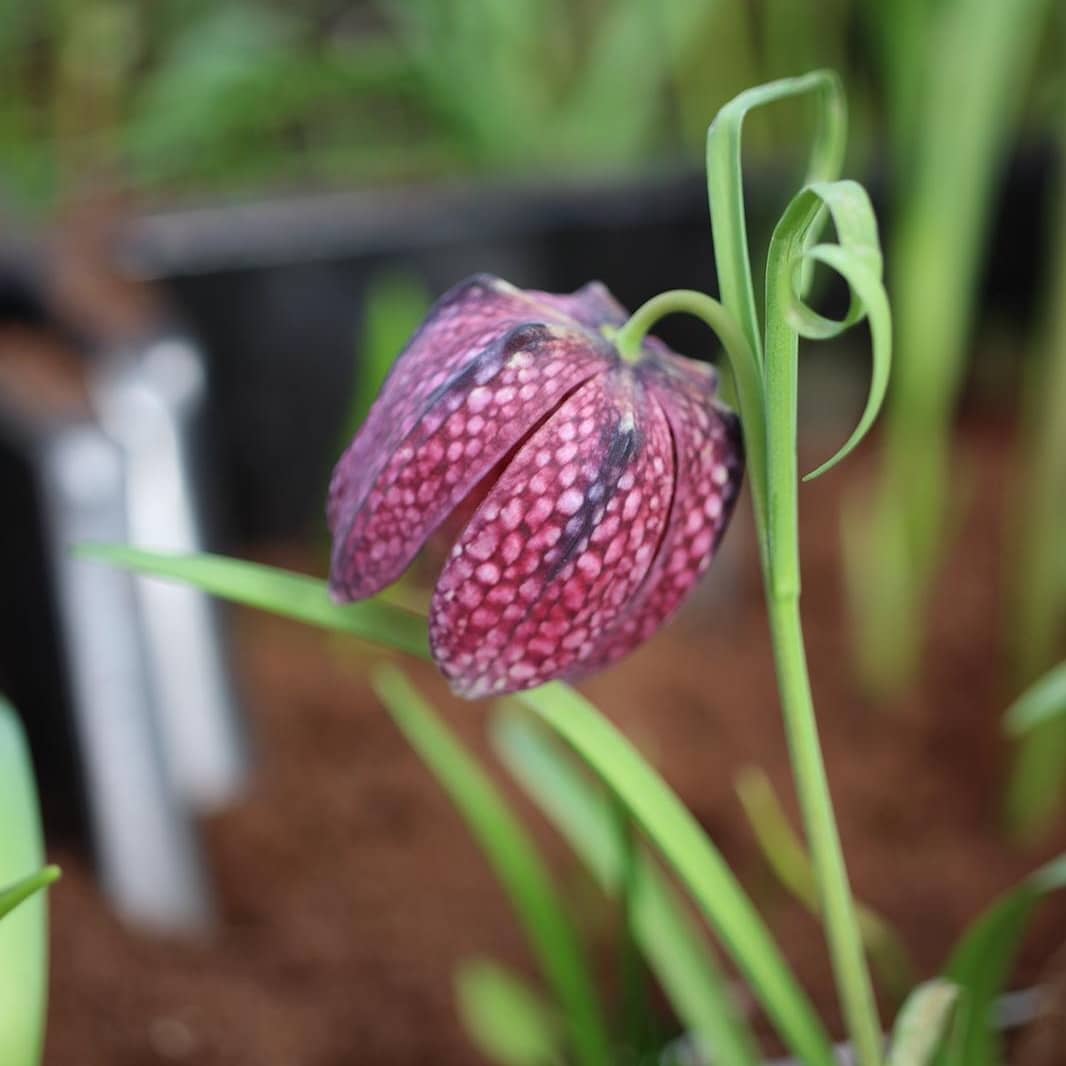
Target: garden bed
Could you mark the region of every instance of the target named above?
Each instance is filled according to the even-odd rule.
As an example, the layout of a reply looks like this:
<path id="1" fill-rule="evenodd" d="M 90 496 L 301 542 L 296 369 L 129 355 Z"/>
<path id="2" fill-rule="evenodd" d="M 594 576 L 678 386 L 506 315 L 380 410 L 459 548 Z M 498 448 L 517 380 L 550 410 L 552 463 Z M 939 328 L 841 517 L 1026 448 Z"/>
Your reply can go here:
<path id="1" fill-rule="evenodd" d="M 166 942 L 124 931 L 111 917 L 77 854 L 55 854 L 67 877 L 53 893 L 53 1000 L 46 1062 L 55 1066 L 135 1066 L 187 1060 L 201 1066 L 324 1066 L 470 1062 L 475 1058 L 454 1017 L 450 978 L 457 961 L 488 954 L 528 970 L 526 954 L 503 897 L 451 807 L 378 706 L 363 677 L 367 654 L 281 620 L 242 611 L 234 615 L 238 666 L 258 743 L 259 769 L 247 799 L 206 826 L 220 909 L 221 930 L 210 943 Z M 803 489 L 804 601 L 812 673 L 841 829 L 857 894 L 899 927 L 924 976 L 935 972 L 963 928 L 993 898 L 1046 858 L 1066 849 L 1066 825 L 1033 852 L 1009 844 L 997 825 L 1006 754 L 999 721 L 1010 694 L 1001 671 L 999 590 L 1013 433 L 986 420 L 967 426 L 964 455 L 976 482 L 960 541 L 939 584 L 931 647 L 920 688 L 900 709 L 876 709 L 853 686 L 842 605 L 837 525 L 841 492 L 869 472 L 861 458 Z M 690 805 L 753 895 L 833 1031 L 841 1030 L 818 924 L 777 886 L 757 851 L 734 792 L 735 773 L 746 763 L 765 767 L 782 797 L 789 796 L 788 769 L 747 508 L 744 502 L 728 539 L 744 558 L 737 588 L 687 610 L 668 632 L 584 689 L 630 736 Z M 1054 900 L 1040 911 L 1013 983 L 1035 981 L 1061 946 L 1066 930 L 1066 901 Z M 614 920 L 561 844 L 549 846 L 565 887 L 592 935 L 606 946 Z M 482 752 L 486 707 L 449 700 L 430 669 L 414 663 L 412 673 L 467 740 Z M 325 562 L 288 547 L 257 551 L 267 561 L 322 570 Z"/>

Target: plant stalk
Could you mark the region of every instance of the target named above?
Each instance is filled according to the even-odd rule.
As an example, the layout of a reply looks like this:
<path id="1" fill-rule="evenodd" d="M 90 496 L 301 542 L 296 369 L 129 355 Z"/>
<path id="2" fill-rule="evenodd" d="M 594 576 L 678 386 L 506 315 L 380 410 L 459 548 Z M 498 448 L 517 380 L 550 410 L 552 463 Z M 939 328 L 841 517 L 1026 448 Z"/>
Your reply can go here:
<path id="1" fill-rule="evenodd" d="M 748 431 L 748 426 L 762 426 L 765 421 L 763 384 L 757 358 L 737 321 L 719 301 L 697 290 L 671 290 L 655 296 L 642 305 L 614 335 L 614 343 L 623 359 L 634 363 L 639 361 L 644 337 L 659 320 L 673 313 L 684 313 L 700 319 L 715 333 L 722 345 L 732 373 L 743 427 L 747 464 L 753 475 L 749 478 L 759 540 L 760 554 L 764 569 L 769 566 L 769 545 L 767 534 L 765 481 L 761 472 L 766 468 L 765 437 L 762 433 Z"/>
<path id="2" fill-rule="evenodd" d="M 773 360 L 773 366 L 791 368 L 770 386 L 748 342 L 730 312 L 711 296 L 691 290 L 676 290 L 656 296 L 639 308 L 613 338 L 623 358 L 637 362 L 645 335 L 659 319 L 670 313 L 685 312 L 703 320 L 720 338 L 735 377 L 747 457 L 781 703 L 797 792 L 819 893 L 820 906 L 840 1001 L 859 1066 L 881 1066 L 882 1034 L 822 756 L 808 671 L 799 605 L 800 583 L 796 433 L 795 359 Z M 782 322 L 767 337 L 767 347 L 798 344 L 798 336 Z"/>
<path id="3" fill-rule="evenodd" d="M 882 1060 L 882 1035 L 830 793 L 819 738 L 809 678 L 799 607 L 799 595 L 773 595 L 767 574 L 769 620 L 783 714 L 796 788 L 819 892 L 821 912 L 845 1020 L 854 1045 L 857 1061 L 863 1066 L 878 1066 Z"/>

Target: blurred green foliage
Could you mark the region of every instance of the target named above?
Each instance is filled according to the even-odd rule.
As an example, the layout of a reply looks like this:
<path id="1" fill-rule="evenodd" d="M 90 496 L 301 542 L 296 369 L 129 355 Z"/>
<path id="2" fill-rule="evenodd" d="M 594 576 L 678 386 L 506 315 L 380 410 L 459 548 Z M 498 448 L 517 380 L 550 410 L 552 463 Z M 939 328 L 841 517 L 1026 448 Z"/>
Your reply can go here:
<path id="1" fill-rule="evenodd" d="M 848 577 L 861 673 L 868 687 L 882 694 L 896 695 L 915 677 L 922 649 L 927 598 L 947 541 L 960 480 L 951 454 L 955 409 L 970 368 L 969 351 L 991 225 L 1004 169 L 1025 120 L 1029 86 L 1037 79 L 1039 47 L 1051 20 L 1052 0 L 1024 0 L 1008 5 L 995 0 L 945 0 L 937 4 L 900 0 L 871 6 L 871 21 L 883 46 L 882 65 L 895 184 L 895 218 L 889 276 L 897 343 L 881 475 L 874 502 L 853 503 L 849 513 L 864 518 L 851 522 L 845 534 L 850 544 Z"/>
<path id="2" fill-rule="evenodd" d="M 677 101 L 688 92 L 700 95 L 699 113 L 707 114 L 704 62 L 727 9 L 743 17 L 742 5 L 668 0 L 653 6 L 641 0 L 367 0 L 361 3 L 306 2 L 166 0 L 147 5 L 125 0 L 47 0 L 36 6 L 8 0 L 0 21 L 0 193 L 15 210 L 43 210 L 88 180 L 116 181 L 168 195 L 416 178 L 472 170 L 571 169 L 677 155 L 682 140 Z"/>
<path id="3" fill-rule="evenodd" d="M 56 880 L 59 871 L 52 867 L 43 868 L 44 850 L 36 787 L 29 751 L 21 725 L 12 708 L 0 694 L 0 920 L 0 1061 L 6 1066 L 37 1066 L 40 1060 L 47 1000 L 48 944 L 47 903 L 39 890 Z"/>
<path id="4" fill-rule="evenodd" d="M 875 18 L 870 0 L 492 0 L 227 0 L 221 4 L 202 0 L 44 0 L 36 5 L 6 0 L 0 14 L 0 204 L 10 211 L 41 213 L 89 184 L 126 187 L 166 199 L 437 177 L 460 173 L 553 173 L 657 165 L 701 156 L 708 115 L 747 84 L 829 65 L 844 73 L 862 142 L 870 149 L 883 122 L 892 127 L 894 148 L 899 148 L 914 100 L 896 62 L 907 46 L 905 9 L 928 7 L 919 0 L 893 3 Z M 786 107 L 779 116 L 754 123 L 750 147 L 780 156 L 802 147 L 794 115 Z"/>

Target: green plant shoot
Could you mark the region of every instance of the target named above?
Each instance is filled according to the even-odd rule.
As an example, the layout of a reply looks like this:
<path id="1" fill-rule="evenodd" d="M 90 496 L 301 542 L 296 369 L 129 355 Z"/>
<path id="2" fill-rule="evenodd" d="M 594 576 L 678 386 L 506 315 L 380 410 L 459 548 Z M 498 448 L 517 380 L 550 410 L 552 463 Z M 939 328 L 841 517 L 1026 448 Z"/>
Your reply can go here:
<path id="1" fill-rule="evenodd" d="M 42 869 L 44 853 L 36 790 L 29 753 L 19 722 L 10 706 L 0 697 L 0 1061 L 7 1066 L 38 1066 L 42 1051 L 47 998 L 48 944 L 46 900 L 40 890 L 57 879 L 59 872 L 53 866 Z"/>

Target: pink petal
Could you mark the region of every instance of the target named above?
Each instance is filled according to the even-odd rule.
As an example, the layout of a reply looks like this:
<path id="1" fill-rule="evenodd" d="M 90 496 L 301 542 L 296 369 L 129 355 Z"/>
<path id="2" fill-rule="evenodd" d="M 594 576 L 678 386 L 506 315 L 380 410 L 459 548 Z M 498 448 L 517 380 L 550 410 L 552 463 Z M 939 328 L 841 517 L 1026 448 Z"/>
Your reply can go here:
<path id="1" fill-rule="evenodd" d="M 460 371 L 518 325 L 541 320 L 573 324 L 560 308 L 537 304 L 528 295 L 500 279 L 487 275 L 476 275 L 456 285 L 437 301 L 425 321 L 397 360 L 363 427 L 334 471 L 327 507 L 328 524 L 333 532 L 347 524 L 390 455 L 413 429 L 433 396 Z"/>
<path id="2" fill-rule="evenodd" d="M 401 367 L 387 386 L 378 409 L 389 411 L 391 422 L 367 425 L 342 459 L 334 478 L 334 499 L 331 515 L 334 540 L 331 591 L 341 600 L 366 598 L 398 578 L 431 533 L 497 463 L 572 391 L 593 375 L 612 366 L 617 357 L 603 339 L 574 325 L 513 324 L 449 376 L 442 377 L 416 340 L 405 356 L 437 382 L 430 394 Z M 482 341 L 493 333 L 481 324 L 473 335 L 468 329 L 461 335 Z M 402 385 L 419 394 L 417 404 L 394 393 Z M 443 349 L 445 361 L 456 364 L 455 344 L 448 342 Z M 418 418 L 411 420 L 412 407 L 418 407 Z"/>
<path id="3" fill-rule="evenodd" d="M 742 482 L 743 454 L 739 418 L 715 400 L 716 376 L 712 368 L 662 349 L 640 367 L 649 394 L 659 403 L 669 422 L 677 463 L 677 479 L 667 528 L 650 572 L 623 617 L 603 637 L 586 664 L 588 670 L 601 669 L 622 657 L 652 636 L 678 608 L 710 564 L 729 520 Z"/>
<path id="4" fill-rule="evenodd" d="M 437 662 L 458 693 L 471 697 L 531 687 L 575 671 L 595 648 L 598 635 L 618 621 L 652 564 L 668 515 L 673 483 L 673 457 L 669 428 L 661 409 L 642 389 L 632 368 L 621 367 L 586 383 L 523 444 L 464 531 L 440 577 L 430 610 L 430 643 Z"/>

